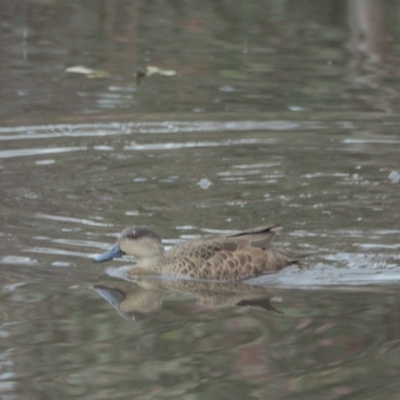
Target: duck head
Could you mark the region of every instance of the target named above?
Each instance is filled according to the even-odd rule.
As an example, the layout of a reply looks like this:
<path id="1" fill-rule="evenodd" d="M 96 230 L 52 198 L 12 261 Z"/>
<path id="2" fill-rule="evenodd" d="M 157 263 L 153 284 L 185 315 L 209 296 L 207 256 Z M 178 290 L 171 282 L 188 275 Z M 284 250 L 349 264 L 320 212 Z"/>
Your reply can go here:
<path id="1" fill-rule="evenodd" d="M 147 260 L 152 261 L 161 258 L 164 253 L 164 248 L 160 237 L 155 232 L 144 226 L 133 226 L 125 229 L 121 234 L 116 244 L 109 250 L 103 254 L 94 258 L 93 262 L 101 262 L 108 261 L 114 258 L 123 256 L 125 254 L 134 256 L 138 262 Z"/>

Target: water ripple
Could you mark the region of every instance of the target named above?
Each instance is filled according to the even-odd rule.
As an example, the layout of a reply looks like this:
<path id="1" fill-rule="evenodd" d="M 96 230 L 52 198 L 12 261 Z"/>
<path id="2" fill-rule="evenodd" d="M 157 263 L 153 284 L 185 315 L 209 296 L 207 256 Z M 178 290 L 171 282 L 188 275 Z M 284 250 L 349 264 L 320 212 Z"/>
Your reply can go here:
<path id="1" fill-rule="evenodd" d="M 5 158 L 25 156 L 49 154 L 60 153 L 78 151 L 87 150 L 87 147 L 58 147 L 56 148 L 44 148 L 28 149 L 24 149 L 6 150 L 0 151 L 0 158 Z"/>
<path id="2" fill-rule="evenodd" d="M 204 121 L 187 122 L 177 121 L 149 122 L 137 122 L 121 123 L 117 122 L 89 124 L 66 124 L 11 127 L 0 127 L 0 140 L 37 139 L 43 138 L 70 137 L 105 136 L 127 134 L 140 134 L 181 133 L 233 131 L 246 131 L 265 130 L 274 131 L 308 129 L 312 129 L 314 124 L 311 122 L 297 121 L 270 120 L 268 121 L 228 121 L 224 122 Z"/>

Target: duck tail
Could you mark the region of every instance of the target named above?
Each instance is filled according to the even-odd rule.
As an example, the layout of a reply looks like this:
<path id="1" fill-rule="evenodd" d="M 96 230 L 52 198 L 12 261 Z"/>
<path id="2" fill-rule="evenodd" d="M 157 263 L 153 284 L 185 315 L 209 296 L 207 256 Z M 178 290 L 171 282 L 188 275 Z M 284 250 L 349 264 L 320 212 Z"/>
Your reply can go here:
<path id="1" fill-rule="evenodd" d="M 304 259 L 308 257 L 318 255 L 323 253 L 323 251 L 313 251 L 301 253 L 302 252 L 295 252 L 288 250 L 284 248 L 276 247 L 274 247 L 281 255 L 286 257 L 290 260 L 289 263 L 292 264 L 297 264 L 301 262 Z"/>

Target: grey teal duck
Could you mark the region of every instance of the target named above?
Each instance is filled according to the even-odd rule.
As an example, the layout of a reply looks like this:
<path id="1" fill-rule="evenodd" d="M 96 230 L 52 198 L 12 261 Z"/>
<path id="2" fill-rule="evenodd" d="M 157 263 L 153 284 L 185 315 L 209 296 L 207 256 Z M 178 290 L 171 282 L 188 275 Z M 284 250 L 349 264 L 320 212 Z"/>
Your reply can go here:
<path id="1" fill-rule="evenodd" d="M 297 254 L 280 247 L 273 246 L 272 242 L 276 233 L 282 229 L 282 225 L 273 225 L 260 227 L 226 235 L 211 235 L 198 239 L 190 240 L 182 244 L 178 244 L 168 251 L 164 249 L 161 239 L 154 231 L 144 226 L 135 226 L 126 228 L 121 234 L 115 246 L 105 253 L 95 258 L 94 262 L 104 262 L 125 254 L 134 256 L 137 262 L 130 273 L 138 275 L 157 275 L 217 281 L 230 281 L 244 279 L 278 271 L 291 264 L 298 264 L 301 259 L 308 254 Z"/>

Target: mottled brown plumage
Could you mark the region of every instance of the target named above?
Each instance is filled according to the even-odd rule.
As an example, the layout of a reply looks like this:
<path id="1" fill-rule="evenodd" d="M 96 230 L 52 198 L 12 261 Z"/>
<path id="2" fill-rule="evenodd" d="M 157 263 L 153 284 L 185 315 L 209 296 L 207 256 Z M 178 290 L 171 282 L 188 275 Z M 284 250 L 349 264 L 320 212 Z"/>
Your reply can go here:
<path id="1" fill-rule="evenodd" d="M 126 228 L 122 233 L 116 245 L 108 252 L 98 257 L 93 261 L 100 262 L 105 261 L 124 254 L 133 255 L 137 261 L 137 265 L 132 270 L 132 274 L 157 274 L 167 276 L 175 276 L 181 278 L 189 278 L 220 281 L 229 281 L 243 279 L 269 273 L 275 272 L 291 264 L 297 263 L 303 255 L 295 254 L 283 248 L 271 246 L 275 233 L 282 229 L 282 225 L 271 225 L 252 229 L 229 235 L 213 235 L 189 241 L 175 246 L 170 251 L 165 251 L 160 238 L 156 233 L 144 226 L 137 226 Z"/>

